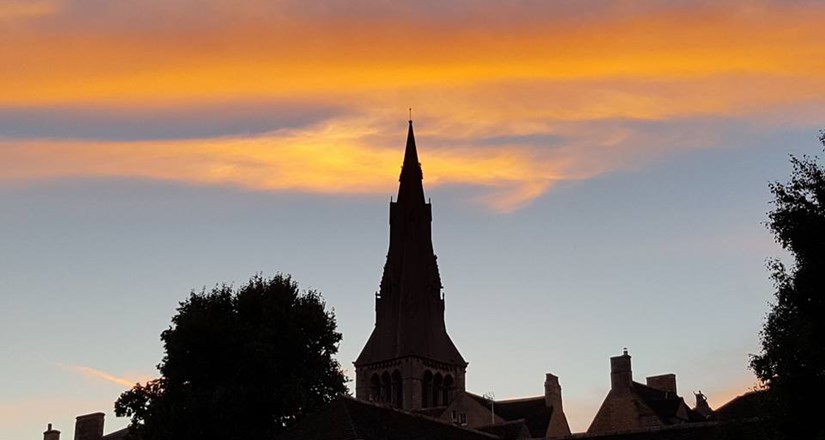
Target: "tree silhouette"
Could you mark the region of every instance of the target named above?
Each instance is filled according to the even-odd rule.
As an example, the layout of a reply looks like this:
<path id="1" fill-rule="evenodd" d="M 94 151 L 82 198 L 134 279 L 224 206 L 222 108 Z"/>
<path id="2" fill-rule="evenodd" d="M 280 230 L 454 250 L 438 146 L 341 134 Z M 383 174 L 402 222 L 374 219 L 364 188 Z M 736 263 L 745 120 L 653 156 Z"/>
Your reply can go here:
<path id="1" fill-rule="evenodd" d="M 227 285 L 218 286 L 210 291 L 194 292 L 179 307 L 170 327 L 161 334 L 166 354 L 158 366 L 161 377 L 123 393 L 115 403 L 116 415 L 131 417 L 130 432 L 143 439 L 234 439 L 271 438 L 303 415 L 316 409 L 338 396 L 346 394 L 345 378 L 338 362 L 334 359 L 341 336 L 336 330 L 334 314 L 326 310 L 321 295 L 313 291 L 302 293 L 287 274 L 270 278 L 256 275 L 237 290 Z"/>
<path id="2" fill-rule="evenodd" d="M 773 405 L 771 410 L 778 431 L 784 438 L 813 439 L 825 439 L 825 427 L 819 419 L 825 390 L 825 169 L 813 158 L 805 156 L 801 159 L 791 156 L 793 171 L 789 182 L 771 184 L 770 189 L 774 196 L 774 208 L 769 214 L 768 228 L 773 232 L 776 241 L 793 256 L 793 266 L 787 267 L 777 260 L 771 260 L 769 267 L 776 289 L 774 302 L 765 322 L 761 335 L 762 352 L 751 357 L 751 367 L 758 377 L 768 388 Z M 821 132 L 820 141 L 825 146 L 825 132 Z"/>

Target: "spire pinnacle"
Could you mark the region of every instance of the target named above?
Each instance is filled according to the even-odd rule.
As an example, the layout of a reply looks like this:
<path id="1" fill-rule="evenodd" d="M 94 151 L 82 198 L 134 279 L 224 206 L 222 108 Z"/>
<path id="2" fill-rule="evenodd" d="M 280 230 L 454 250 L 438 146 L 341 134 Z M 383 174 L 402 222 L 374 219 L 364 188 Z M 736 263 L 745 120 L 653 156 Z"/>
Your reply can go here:
<path id="1" fill-rule="evenodd" d="M 424 202 L 423 185 L 422 186 L 423 175 L 420 163 L 419 163 L 414 134 L 412 120 L 409 120 L 408 132 L 402 169 L 399 179 L 400 183 L 399 187 L 398 198 L 399 202 L 403 199 L 408 198 Z"/>
<path id="2" fill-rule="evenodd" d="M 417 149 L 414 136 L 412 120 L 409 120 L 408 133 L 406 144 L 405 153 L 403 164 L 404 167 L 408 166 L 418 167 L 420 170 L 420 164 L 418 158 Z"/>

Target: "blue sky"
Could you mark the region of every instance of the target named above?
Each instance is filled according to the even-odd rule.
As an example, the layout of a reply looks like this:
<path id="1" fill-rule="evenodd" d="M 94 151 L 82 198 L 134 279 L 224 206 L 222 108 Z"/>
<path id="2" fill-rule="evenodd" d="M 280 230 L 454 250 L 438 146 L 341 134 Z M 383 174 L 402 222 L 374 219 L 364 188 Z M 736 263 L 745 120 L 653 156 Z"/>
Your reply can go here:
<path id="1" fill-rule="evenodd" d="M 721 2 L 700 6 L 685 2 L 607 2 L 591 9 L 579 2 L 455 2 L 408 5 L 399 10 L 380 2 L 357 2 L 347 14 L 329 2 L 307 10 L 289 2 L 204 2 L 196 16 L 185 2 L 142 2 L 136 5 L 90 0 L 0 1 L 0 62 L 11 67 L 0 72 L 0 341 L 5 353 L 0 373 L 0 440 L 38 436 L 49 423 L 71 436 L 75 415 L 107 411 L 107 433 L 127 423 L 111 414 L 113 400 L 133 382 L 153 378 L 162 355 L 159 335 L 189 291 L 225 282 L 242 283 L 255 273 L 289 272 L 302 287 L 321 290 L 344 335 L 338 358 L 347 372 L 373 327 L 373 301 L 387 249 L 389 198 L 394 196 L 403 153 L 408 107 L 412 107 L 426 193 L 432 199 L 434 243 L 445 288 L 447 329 L 469 365 L 467 389 L 504 398 L 542 394 L 545 371 L 560 376 L 566 413 L 574 431 L 585 430 L 609 387 L 609 358 L 629 347 L 636 379 L 673 371 L 686 401 L 700 388 L 716 406 L 756 384 L 746 365 L 773 292 L 764 261 L 783 255 L 763 225 L 771 196 L 766 185 L 789 176 L 788 154 L 817 154 L 825 104 L 825 49 L 817 35 L 825 10 L 820 2 Z"/>

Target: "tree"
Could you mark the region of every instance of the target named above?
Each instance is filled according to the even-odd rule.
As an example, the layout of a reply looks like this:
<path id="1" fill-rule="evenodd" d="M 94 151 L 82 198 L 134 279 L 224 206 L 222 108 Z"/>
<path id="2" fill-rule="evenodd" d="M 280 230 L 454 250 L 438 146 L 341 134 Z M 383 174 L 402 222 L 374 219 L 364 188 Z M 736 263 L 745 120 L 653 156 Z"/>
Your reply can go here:
<path id="1" fill-rule="evenodd" d="M 773 232 L 776 241 L 793 256 L 793 265 L 789 267 L 777 260 L 769 261 L 769 268 L 776 289 L 774 302 L 761 331 L 761 354 L 752 355 L 750 366 L 767 388 L 773 404 L 771 414 L 777 424 L 777 430 L 783 438 L 806 439 L 825 439 L 825 427 L 819 418 L 825 393 L 825 169 L 813 158 L 805 156 L 801 159 L 791 156 L 793 171 L 789 183 L 771 183 L 770 189 L 774 196 L 774 208 L 769 214 L 768 228 Z M 820 141 L 825 146 L 825 132 L 821 132 Z"/>
<path id="2" fill-rule="evenodd" d="M 192 292 L 186 301 L 181 302 L 170 327 L 160 334 L 166 353 L 158 367 L 161 377 L 123 393 L 115 403 L 115 415 L 131 417 L 130 432 L 143 439 L 244 439 L 271 438 L 299 418 L 347 392 L 343 373 L 335 357 L 342 334 L 337 332 L 334 313 L 326 310 L 321 295 L 314 291 L 302 293 L 287 274 L 270 278 L 256 275 L 237 290 L 227 285 L 218 286 L 210 291 Z"/>

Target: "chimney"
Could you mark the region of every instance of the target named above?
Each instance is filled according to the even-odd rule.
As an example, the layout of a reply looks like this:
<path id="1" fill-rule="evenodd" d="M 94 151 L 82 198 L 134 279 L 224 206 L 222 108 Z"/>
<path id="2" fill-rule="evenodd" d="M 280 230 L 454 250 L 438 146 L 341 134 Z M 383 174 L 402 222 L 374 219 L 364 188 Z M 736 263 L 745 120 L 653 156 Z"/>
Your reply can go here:
<path id="1" fill-rule="evenodd" d="M 647 386 L 655 389 L 672 393 L 675 395 L 677 394 L 676 375 L 671 373 L 672 374 L 666 374 L 655 376 L 651 376 L 646 378 L 646 382 Z"/>
<path id="2" fill-rule="evenodd" d="M 49 423 L 48 426 L 47 430 L 43 433 L 43 440 L 59 440 L 60 438 L 60 431 L 58 430 L 54 430 L 51 423 Z"/>
<path id="3" fill-rule="evenodd" d="M 545 438 L 558 438 L 569 437 L 571 433 L 562 405 L 561 390 L 558 377 L 550 373 L 546 373 L 545 386 L 545 405 L 552 408 L 552 415 L 547 427 L 545 434 Z"/>
<path id="4" fill-rule="evenodd" d="M 545 392 L 545 405 L 548 407 L 553 407 L 560 411 L 562 410 L 561 388 L 560 386 L 558 377 L 550 373 L 546 373 L 546 379 L 544 384 Z"/>
<path id="5" fill-rule="evenodd" d="M 78 416 L 76 419 L 74 440 L 101 440 L 103 436 L 104 422 L 105 414 L 101 412 Z"/>
<path id="6" fill-rule="evenodd" d="M 625 348 L 622 355 L 610 358 L 611 368 L 611 390 L 628 390 L 631 386 L 632 380 L 631 357 Z"/>

